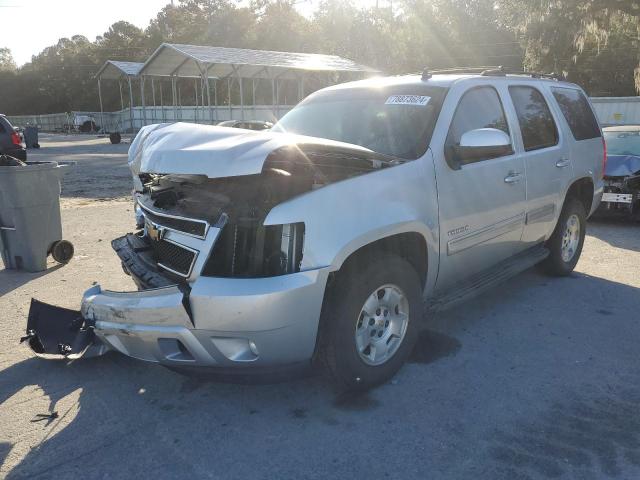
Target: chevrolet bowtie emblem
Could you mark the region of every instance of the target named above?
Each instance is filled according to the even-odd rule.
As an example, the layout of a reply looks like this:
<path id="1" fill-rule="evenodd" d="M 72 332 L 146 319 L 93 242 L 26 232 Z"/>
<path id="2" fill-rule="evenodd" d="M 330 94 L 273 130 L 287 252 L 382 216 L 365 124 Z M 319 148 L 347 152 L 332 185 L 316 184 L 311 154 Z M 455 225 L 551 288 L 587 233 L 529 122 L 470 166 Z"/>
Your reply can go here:
<path id="1" fill-rule="evenodd" d="M 147 226 L 147 234 L 151 240 L 155 241 L 159 241 L 163 238 L 165 231 L 163 227 L 154 224 L 148 221 Z"/>

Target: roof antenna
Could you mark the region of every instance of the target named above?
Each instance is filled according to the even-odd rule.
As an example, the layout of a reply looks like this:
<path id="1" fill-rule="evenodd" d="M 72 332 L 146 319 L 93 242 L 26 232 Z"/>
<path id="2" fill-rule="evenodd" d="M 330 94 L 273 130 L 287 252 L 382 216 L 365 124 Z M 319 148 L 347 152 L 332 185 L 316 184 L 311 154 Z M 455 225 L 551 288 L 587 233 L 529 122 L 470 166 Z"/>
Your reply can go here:
<path id="1" fill-rule="evenodd" d="M 432 75 L 429 71 L 429 69 L 428 67 L 424 67 L 422 73 L 422 80 L 429 80 L 431 77 L 432 79 Z"/>

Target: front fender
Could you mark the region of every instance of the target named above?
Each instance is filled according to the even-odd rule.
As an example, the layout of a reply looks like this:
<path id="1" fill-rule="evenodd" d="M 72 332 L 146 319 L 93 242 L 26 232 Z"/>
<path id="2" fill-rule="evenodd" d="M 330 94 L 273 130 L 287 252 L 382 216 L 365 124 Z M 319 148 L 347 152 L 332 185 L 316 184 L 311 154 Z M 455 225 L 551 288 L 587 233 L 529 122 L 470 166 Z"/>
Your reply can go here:
<path id="1" fill-rule="evenodd" d="M 265 225 L 272 225 L 305 222 L 305 242 L 301 269 L 328 267 L 333 271 L 338 270 L 347 257 L 365 245 L 389 236 L 401 233 L 416 232 L 423 236 L 427 245 L 428 260 L 430 265 L 427 286 L 434 282 L 437 269 L 438 251 L 437 193 L 433 171 L 433 162 L 430 151 L 422 158 L 332 184 L 292 199 L 273 208 L 265 220 Z"/>

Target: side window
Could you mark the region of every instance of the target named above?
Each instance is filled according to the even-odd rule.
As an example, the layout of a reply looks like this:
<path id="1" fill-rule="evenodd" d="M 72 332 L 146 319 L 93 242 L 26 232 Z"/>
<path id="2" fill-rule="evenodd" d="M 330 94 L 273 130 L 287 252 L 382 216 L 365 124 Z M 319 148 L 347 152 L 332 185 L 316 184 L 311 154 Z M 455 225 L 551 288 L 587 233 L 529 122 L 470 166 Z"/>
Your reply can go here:
<path id="1" fill-rule="evenodd" d="M 460 145 L 461 136 L 469 131 L 484 128 L 492 128 L 501 130 L 509 136 L 509 130 L 504 110 L 497 91 L 492 87 L 479 87 L 466 92 L 460 100 L 455 112 L 448 134 L 445 146 L 445 154 L 449 163 L 455 155 L 455 147 Z M 485 157 L 474 161 L 486 160 L 490 158 L 496 158 L 496 155 Z M 464 163 L 472 163 L 468 161 Z"/>
<path id="2" fill-rule="evenodd" d="M 557 127 L 549 108 L 543 96 L 540 91 L 532 87 L 524 86 L 514 86 L 508 88 L 516 111 L 522 135 L 525 151 L 531 151 L 545 148 L 557 145 L 559 140 Z"/>
<path id="3" fill-rule="evenodd" d="M 568 88 L 552 88 L 552 92 L 570 128 L 575 139 L 579 141 L 600 137 L 601 135 L 599 126 L 587 99 L 581 91 Z"/>

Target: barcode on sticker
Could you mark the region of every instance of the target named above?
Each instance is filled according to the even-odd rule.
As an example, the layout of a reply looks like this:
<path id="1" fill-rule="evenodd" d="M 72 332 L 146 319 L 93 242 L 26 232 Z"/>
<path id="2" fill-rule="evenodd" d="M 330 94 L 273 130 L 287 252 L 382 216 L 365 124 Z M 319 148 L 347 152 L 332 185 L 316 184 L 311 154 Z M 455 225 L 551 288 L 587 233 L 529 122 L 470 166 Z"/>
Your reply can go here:
<path id="1" fill-rule="evenodd" d="M 397 105 L 405 105 L 426 106 L 432 97 L 427 96 L 411 95 L 393 95 L 386 100 L 385 104 L 390 105 L 392 104 Z"/>

